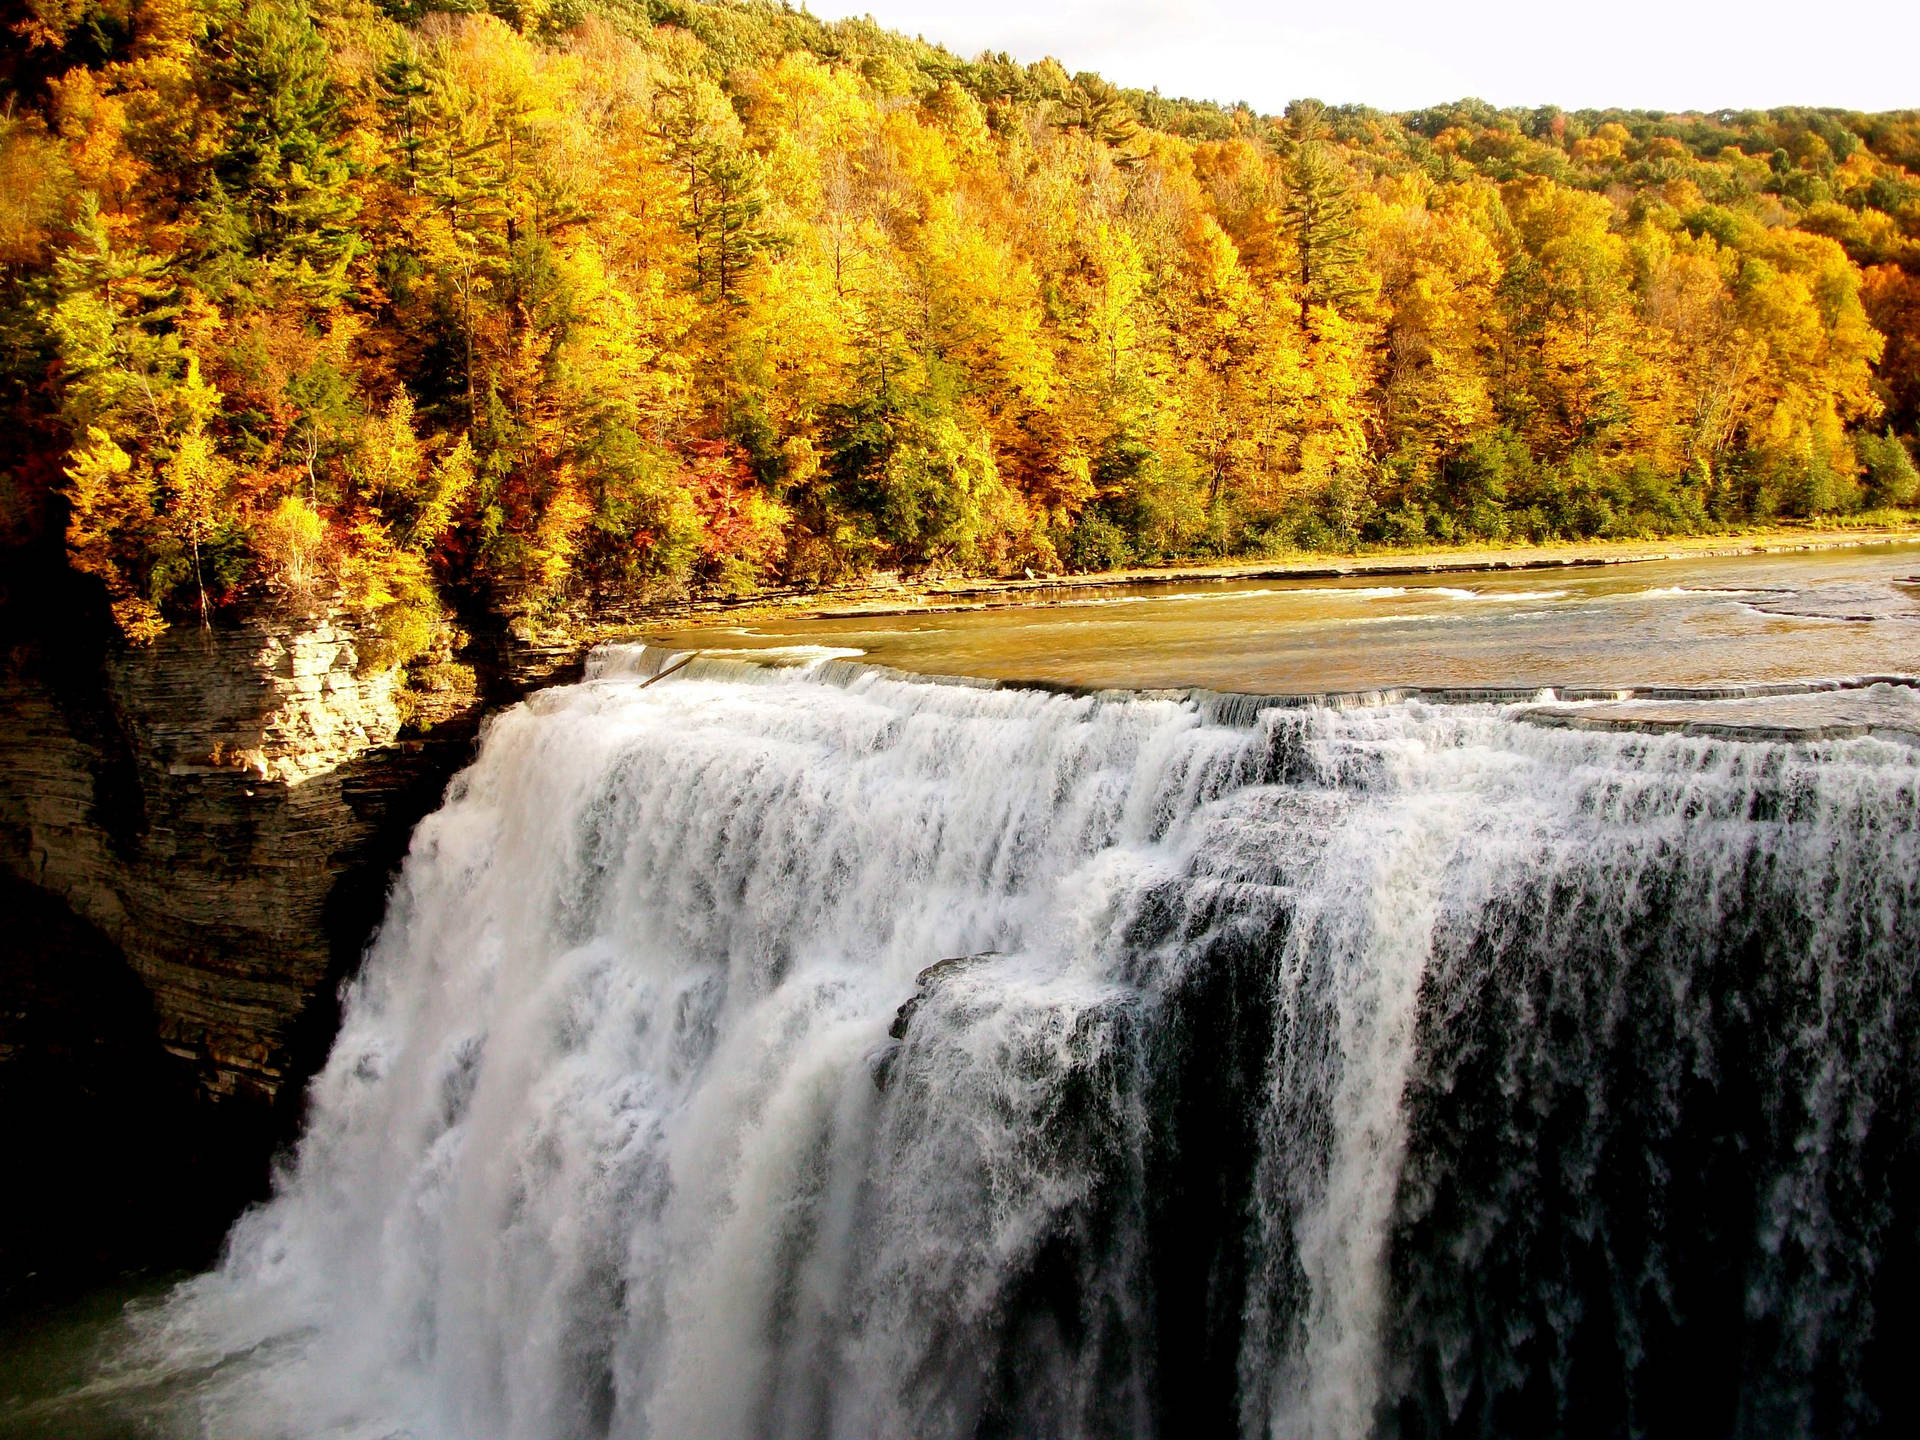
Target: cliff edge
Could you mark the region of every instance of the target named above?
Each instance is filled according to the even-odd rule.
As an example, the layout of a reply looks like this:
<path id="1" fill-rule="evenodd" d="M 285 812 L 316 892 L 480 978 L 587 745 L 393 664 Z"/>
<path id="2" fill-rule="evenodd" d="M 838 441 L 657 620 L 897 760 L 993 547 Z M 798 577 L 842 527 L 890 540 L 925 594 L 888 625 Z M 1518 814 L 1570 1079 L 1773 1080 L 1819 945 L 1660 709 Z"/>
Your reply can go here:
<path id="1" fill-rule="evenodd" d="M 468 757 L 483 714 L 541 684 L 578 675 L 577 647 L 537 650 L 502 634 L 454 668 L 466 682 L 404 694 L 395 674 L 365 665 L 366 637 L 341 613 L 258 613 L 208 629 L 178 625 L 144 648 L 117 644 L 84 586 L 53 575 L 46 586 L 8 586 L 0 667 L 0 895 L 11 918 L 0 954 L 0 1115 L 21 1177 L 0 1215 L 0 1295 L 129 1266 L 200 1262 L 243 1203 L 265 1192 L 270 1154 L 298 1128 L 300 1091 L 332 1035 L 337 989 L 370 935 L 413 827 Z"/>

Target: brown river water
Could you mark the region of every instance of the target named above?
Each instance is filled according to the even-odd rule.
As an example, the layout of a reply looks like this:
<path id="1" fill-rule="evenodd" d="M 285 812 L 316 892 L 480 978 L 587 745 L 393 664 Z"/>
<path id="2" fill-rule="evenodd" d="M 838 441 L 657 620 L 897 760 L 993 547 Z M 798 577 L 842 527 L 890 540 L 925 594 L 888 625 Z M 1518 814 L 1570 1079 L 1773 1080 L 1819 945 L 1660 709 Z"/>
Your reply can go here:
<path id="1" fill-rule="evenodd" d="M 1190 581 L 1059 590 L 1043 603 L 997 603 L 973 608 L 784 619 L 654 630 L 647 638 L 672 648 L 768 659 L 859 658 L 916 672 L 1103 687 L 1184 687 L 1271 694 L 1324 693 L 1376 688 L 1680 685 L 1829 677 L 1920 670 L 1920 546 L 1920 542 L 1831 550 L 1541 569 L 1339 578 Z"/>

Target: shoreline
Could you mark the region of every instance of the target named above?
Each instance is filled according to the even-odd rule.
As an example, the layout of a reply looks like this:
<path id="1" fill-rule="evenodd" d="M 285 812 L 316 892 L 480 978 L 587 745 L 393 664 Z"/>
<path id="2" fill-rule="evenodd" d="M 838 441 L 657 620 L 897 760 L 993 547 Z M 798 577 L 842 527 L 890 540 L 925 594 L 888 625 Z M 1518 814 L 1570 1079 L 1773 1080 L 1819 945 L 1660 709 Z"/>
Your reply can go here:
<path id="1" fill-rule="evenodd" d="M 693 598 L 643 607 L 630 618 L 588 626 L 598 640 L 636 634 L 667 621 L 698 624 L 703 617 L 831 619 L 1021 607 L 1044 608 L 1077 592 L 1116 587 L 1269 580 L 1315 580 L 1404 575 L 1440 575 L 1467 572 L 1524 572 L 1859 548 L 1885 544 L 1920 545 L 1920 520 L 1898 528 L 1800 530 L 1787 529 L 1649 541 L 1596 541 L 1559 544 L 1388 551 L 1337 557 L 1308 553 L 1278 559 L 1132 568 L 1075 575 L 1052 574 L 1027 577 L 960 577 L 922 581 L 881 579 L 802 590 L 764 591 L 751 596 Z"/>

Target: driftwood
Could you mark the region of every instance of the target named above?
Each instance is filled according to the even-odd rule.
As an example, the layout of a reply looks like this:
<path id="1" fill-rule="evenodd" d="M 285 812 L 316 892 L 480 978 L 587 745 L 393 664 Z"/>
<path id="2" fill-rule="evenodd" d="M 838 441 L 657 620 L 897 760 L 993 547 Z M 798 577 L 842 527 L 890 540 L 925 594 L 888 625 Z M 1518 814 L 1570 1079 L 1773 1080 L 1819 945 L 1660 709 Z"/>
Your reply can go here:
<path id="1" fill-rule="evenodd" d="M 684 668 L 702 655 L 705 651 L 695 651 L 674 662 L 641 683 L 637 688 L 643 689 L 666 678 Z"/>

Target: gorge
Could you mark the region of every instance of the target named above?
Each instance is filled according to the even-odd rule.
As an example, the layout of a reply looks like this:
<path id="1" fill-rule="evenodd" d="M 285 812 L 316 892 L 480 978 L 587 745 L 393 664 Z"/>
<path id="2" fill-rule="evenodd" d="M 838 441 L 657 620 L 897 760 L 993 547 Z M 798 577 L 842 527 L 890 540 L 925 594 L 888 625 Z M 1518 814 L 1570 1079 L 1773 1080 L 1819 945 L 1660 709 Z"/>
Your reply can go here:
<path id="1" fill-rule="evenodd" d="M 1076 66 L 1119 31 L 1149 52 L 1104 75 L 1039 55 L 1027 14 L 982 52 L 777 0 L 18 0 L 0 29 L 0 1281 L 0 1440 L 684 1440 L 688 1437 L 1792 1440 L 1920 1435 L 1901 1335 L 1920 1255 L 1920 109 L 1891 110 L 1919 20 L 1810 28 L 1667 12 L 1515 25 L 1490 11 L 1325 13 L 1356 89 L 1273 7 L 1094 6 L 1052 17 Z M 1604 56 L 1613 40 L 1686 78 L 1659 110 Z M 1445 99 L 1442 50 L 1494 58 L 1485 98 Z M 1178 95 L 1179 54 L 1205 51 L 1205 94 Z M 1399 55 L 1420 87 L 1380 108 Z M 1241 60 L 1264 93 L 1220 94 Z"/>

